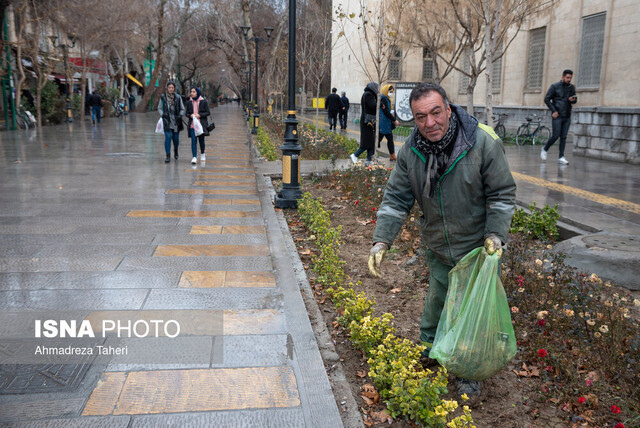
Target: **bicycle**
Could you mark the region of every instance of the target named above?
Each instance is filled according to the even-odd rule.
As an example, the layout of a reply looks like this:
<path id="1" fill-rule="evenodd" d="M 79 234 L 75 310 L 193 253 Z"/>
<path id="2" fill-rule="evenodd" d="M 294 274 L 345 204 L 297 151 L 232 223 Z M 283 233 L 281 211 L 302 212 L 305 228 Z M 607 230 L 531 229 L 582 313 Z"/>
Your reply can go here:
<path id="1" fill-rule="evenodd" d="M 116 117 L 119 117 L 124 113 L 125 109 L 124 99 L 115 99 L 113 102 L 114 108 L 114 112 Z"/>
<path id="2" fill-rule="evenodd" d="M 551 137 L 551 132 L 549 128 L 541 124 L 542 118 L 534 114 L 531 116 L 526 117 L 526 122 L 519 126 L 516 136 L 516 145 L 524 145 L 530 143 L 533 145 L 541 141 L 545 142 Z"/>
<path id="3" fill-rule="evenodd" d="M 504 139 L 506 135 L 506 131 L 505 127 L 503 123 L 503 118 L 509 117 L 508 116 L 508 114 L 501 113 L 497 114 L 498 113 L 493 113 L 492 116 L 493 121 L 495 125 L 494 126 L 494 130 L 497 135 L 502 139 L 504 140 Z"/>
<path id="4" fill-rule="evenodd" d="M 28 130 L 31 125 L 35 126 L 37 122 L 36 121 L 34 116 L 28 111 L 24 109 L 21 104 L 17 110 L 16 108 L 16 122 L 19 128 Z"/>

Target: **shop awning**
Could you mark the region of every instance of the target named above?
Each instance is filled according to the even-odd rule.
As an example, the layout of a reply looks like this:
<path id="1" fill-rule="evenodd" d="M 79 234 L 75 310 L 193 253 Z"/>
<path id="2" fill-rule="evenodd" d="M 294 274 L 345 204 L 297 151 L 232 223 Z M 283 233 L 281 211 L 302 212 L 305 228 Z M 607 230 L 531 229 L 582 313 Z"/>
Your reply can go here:
<path id="1" fill-rule="evenodd" d="M 134 77 L 129 73 L 126 74 L 126 75 L 130 80 L 136 84 L 141 87 L 143 87 L 143 85 Z"/>

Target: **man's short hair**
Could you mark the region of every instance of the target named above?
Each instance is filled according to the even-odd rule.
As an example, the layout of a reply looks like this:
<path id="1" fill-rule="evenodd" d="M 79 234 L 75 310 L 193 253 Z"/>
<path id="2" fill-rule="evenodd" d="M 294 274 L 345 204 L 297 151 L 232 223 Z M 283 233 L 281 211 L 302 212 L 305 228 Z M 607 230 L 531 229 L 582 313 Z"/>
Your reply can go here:
<path id="1" fill-rule="evenodd" d="M 572 70 L 568 69 L 565 69 L 563 72 L 562 76 L 564 77 L 569 74 L 573 75 L 574 74 Z"/>
<path id="2" fill-rule="evenodd" d="M 346 94 L 343 90 L 343 92 L 341 92 L 341 96 L 344 96 L 342 97 L 346 96 Z"/>
<path id="3" fill-rule="evenodd" d="M 423 82 L 414 87 L 410 94 L 409 105 L 411 106 L 414 101 L 419 99 L 429 94 L 434 91 L 440 94 L 446 106 L 448 106 L 449 102 L 447 97 L 446 92 L 439 84 L 432 82 Z"/>
<path id="4" fill-rule="evenodd" d="M 332 88 L 332 93 L 336 93 L 337 92 L 337 88 L 333 87 L 335 88 Z"/>

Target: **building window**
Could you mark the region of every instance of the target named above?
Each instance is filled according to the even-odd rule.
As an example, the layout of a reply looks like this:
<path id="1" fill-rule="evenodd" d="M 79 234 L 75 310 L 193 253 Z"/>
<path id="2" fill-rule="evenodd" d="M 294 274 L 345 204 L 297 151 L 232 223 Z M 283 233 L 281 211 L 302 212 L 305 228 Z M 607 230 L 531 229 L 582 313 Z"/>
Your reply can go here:
<path id="1" fill-rule="evenodd" d="M 583 18 L 579 61 L 578 70 L 578 86 L 584 88 L 598 88 L 600 83 L 600 75 L 602 60 L 606 13 L 601 13 Z"/>
<path id="2" fill-rule="evenodd" d="M 396 47 L 392 47 L 391 56 L 389 62 L 389 79 L 387 80 L 397 81 L 401 79 L 402 71 L 402 50 Z"/>
<path id="3" fill-rule="evenodd" d="M 531 30 L 530 34 L 528 55 L 527 72 L 526 89 L 541 89 L 542 85 L 544 64 L 544 55 L 545 45 L 546 27 L 542 27 L 542 28 Z"/>
<path id="4" fill-rule="evenodd" d="M 502 63 L 503 46 L 501 43 L 496 49 L 493 63 L 492 74 L 491 78 L 492 82 L 492 93 L 500 93 L 501 85 Z M 499 57 L 498 59 L 494 59 L 497 57 Z"/>
<path id="5" fill-rule="evenodd" d="M 429 49 L 425 48 L 423 50 L 423 64 L 422 77 L 422 81 L 435 81 L 435 66 L 434 61 L 435 61 L 434 57 Z"/>
<path id="6" fill-rule="evenodd" d="M 465 73 L 460 73 L 460 80 L 459 93 L 466 93 L 470 82 L 470 77 L 469 79 L 468 73 L 470 73 L 470 60 L 469 56 L 471 49 L 466 47 L 462 54 L 462 69 Z"/>

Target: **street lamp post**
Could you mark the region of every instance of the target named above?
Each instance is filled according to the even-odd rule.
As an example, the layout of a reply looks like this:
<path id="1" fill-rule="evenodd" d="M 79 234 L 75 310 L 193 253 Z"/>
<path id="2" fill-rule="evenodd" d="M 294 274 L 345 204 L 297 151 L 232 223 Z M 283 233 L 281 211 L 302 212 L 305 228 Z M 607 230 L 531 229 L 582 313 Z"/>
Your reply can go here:
<path id="1" fill-rule="evenodd" d="M 62 49 L 63 53 L 64 68 L 66 85 L 66 102 L 67 116 L 66 123 L 73 123 L 71 106 L 70 99 L 71 94 L 70 91 L 69 78 L 68 63 L 68 50 L 69 46 L 65 43 L 64 43 L 57 46 L 57 47 Z M 75 36 L 69 36 L 72 43 L 71 48 L 75 47 L 76 40 Z M 57 36 L 50 36 L 53 45 L 55 46 Z"/>
<path id="2" fill-rule="evenodd" d="M 251 130 L 252 134 L 256 134 L 259 123 L 259 113 L 258 90 L 258 62 L 259 42 L 270 42 L 270 36 L 274 28 L 270 27 L 264 27 L 265 32 L 267 36 L 266 39 L 256 36 L 248 38 L 250 27 L 246 26 L 241 26 L 242 31 L 244 36 L 246 40 L 250 40 L 254 42 L 255 46 L 255 86 L 254 90 L 255 92 L 254 103 L 253 126 Z"/>
<path id="3" fill-rule="evenodd" d="M 297 208 L 297 200 L 301 197 L 300 180 L 300 154 L 302 149 L 298 142 L 297 124 L 295 102 L 295 48 L 296 44 L 295 40 L 296 22 L 296 0 L 289 0 L 289 35 L 288 58 L 288 106 L 287 117 L 285 120 L 285 125 L 284 144 L 279 148 L 283 151 L 282 168 L 282 189 L 277 194 L 275 198 L 275 206 L 279 208 Z"/>

